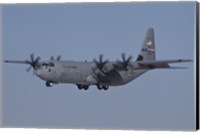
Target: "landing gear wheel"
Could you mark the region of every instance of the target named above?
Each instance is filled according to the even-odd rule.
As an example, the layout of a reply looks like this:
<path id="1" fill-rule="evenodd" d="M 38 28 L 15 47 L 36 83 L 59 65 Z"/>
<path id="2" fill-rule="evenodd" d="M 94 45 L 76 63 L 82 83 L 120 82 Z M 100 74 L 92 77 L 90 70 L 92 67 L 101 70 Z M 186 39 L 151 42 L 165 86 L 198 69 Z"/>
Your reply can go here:
<path id="1" fill-rule="evenodd" d="M 78 89 L 80 90 L 85 89 L 83 90 L 88 90 L 89 86 L 90 85 L 85 85 L 77 84 Z"/>
<path id="2" fill-rule="evenodd" d="M 105 85 L 104 87 L 103 85 L 103 88 L 105 91 L 108 90 L 109 86 Z"/>
<path id="3" fill-rule="evenodd" d="M 83 86 L 84 91 L 85 90 L 88 90 L 89 86 L 85 85 L 87 86 Z"/>
<path id="4" fill-rule="evenodd" d="M 81 85 L 77 85 L 78 89 L 81 90 L 82 90 L 82 89 Z"/>
<path id="5" fill-rule="evenodd" d="M 100 90 L 104 89 L 102 90 L 108 90 L 109 86 L 107 85 L 99 85 L 98 83 L 97 88 Z"/>
<path id="6" fill-rule="evenodd" d="M 102 90 L 102 87 L 99 85 L 97 85 L 97 89 L 100 90 Z"/>
<path id="7" fill-rule="evenodd" d="M 53 83 L 51 81 L 47 81 L 46 84 L 47 87 L 52 87 Z"/>

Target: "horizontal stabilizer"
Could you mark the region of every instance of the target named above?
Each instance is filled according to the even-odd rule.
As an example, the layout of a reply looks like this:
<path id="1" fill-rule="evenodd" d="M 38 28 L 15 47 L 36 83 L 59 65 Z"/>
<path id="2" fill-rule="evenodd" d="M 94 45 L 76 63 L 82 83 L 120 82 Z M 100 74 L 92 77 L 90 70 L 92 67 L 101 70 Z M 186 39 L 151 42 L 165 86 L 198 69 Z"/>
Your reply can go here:
<path id="1" fill-rule="evenodd" d="M 136 63 L 142 67 L 138 69 L 151 68 L 166 68 L 177 69 L 181 69 L 181 67 L 170 67 L 169 64 L 172 63 L 177 63 L 186 62 L 190 62 L 193 60 L 185 59 L 180 59 L 176 60 L 155 60 L 143 61 L 139 61 Z M 182 68 L 183 70 L 183 67 Z"/>
<path id="2" fill-rule="evenodd" d="M 187 59 L 180 59 L 176 60 L 162 60 L 148 61 L 141 61 L 137 63 L 140 65 L 151 65 L 154 64 L 152 65 L 157 64 L 162 64 L 175 63 L 187 62 L 191 62 L 193 60 Z"/>
<path id="3" fill-rule="evenodd" d="M 167 67 L 157 67 L 155 68 L 162 69 L 188 69 L 188 67 L 183 67 L 173 66 L 173 67 L 168 65 Z"/>
<path id="4" fill-rule="evenodd" d="M 169 69 L 188 69 L 188 67 L 178 67 L 172 66 L 174 67 L 169 67 Z"/>

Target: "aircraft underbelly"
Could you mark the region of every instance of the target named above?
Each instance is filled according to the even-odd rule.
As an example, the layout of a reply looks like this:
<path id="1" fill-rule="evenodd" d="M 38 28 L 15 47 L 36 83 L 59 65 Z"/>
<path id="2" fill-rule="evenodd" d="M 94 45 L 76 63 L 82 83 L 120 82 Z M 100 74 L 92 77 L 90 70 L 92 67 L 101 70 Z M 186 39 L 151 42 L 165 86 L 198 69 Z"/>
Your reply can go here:
<path id="1" fill-rule="evenodd" d="M 120 72 L 119 71 L 120 75 L 120 79 L 118 78 L 113 78 L 113 80 L 111 82 L 110 86 L 118 86 L 126 84 L 135 79 L 141 75 L 148 71 L 149 70 L 144 69 L 146 70 L 137 70 L 133 71 L 130 73 L 124 72 L 126 71 Z"/>
<path id="2" fill-rule="evenodd" d="M 134 79 L 138 77 L 147 71 L 149 71 L 146 69 L 142 69 L 144 70 L 135 70 L 128 72 L 130 71 L 116 71 L 114 70 L 110 72 L 107 74 L 106 78 L 103 77 L 99 77 L 98 83 L 100 83 L 104 85 L 114 86 L 118 86 L 123 85 L 127 83 L 128 83 Z M 89 81 L 88 82 L 88 77 L 92 75 L 91 73 L 92 73 L 91 69 L 83 69 L 79 68 L 77 69 L 70 69 L 60 70 L 63 71 L 58 74 L 57 82 L 60 83 L 66 83 L 77 84 L 92 85 L 97 84 Z M 91 80 L 90 78 L 89 80 Z"/>

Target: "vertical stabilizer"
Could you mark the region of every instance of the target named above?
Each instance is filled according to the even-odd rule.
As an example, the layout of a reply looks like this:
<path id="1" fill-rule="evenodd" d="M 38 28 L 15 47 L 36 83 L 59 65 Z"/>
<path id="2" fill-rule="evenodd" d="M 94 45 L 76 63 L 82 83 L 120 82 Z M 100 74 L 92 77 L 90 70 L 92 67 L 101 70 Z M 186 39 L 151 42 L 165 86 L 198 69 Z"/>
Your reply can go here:
<path id="1" fill-rule="evenodd" d="M 154 32 L 153 28 L 149 28 L 146 33 L 146 35 L 144 41 L 142 45 L 142 47 L 137 59 L 136 60 L 136 61 L 151 60 L 155 60 L 156 58 L 155 47 Z"/>

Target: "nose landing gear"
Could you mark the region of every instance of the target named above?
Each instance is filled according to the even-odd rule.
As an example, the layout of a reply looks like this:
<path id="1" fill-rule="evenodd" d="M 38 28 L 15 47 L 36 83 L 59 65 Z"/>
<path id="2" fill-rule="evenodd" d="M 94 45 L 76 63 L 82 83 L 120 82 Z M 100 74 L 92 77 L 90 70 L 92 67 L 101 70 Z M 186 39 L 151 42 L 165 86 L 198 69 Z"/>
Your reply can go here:
<path id="1" fill-rule="evenodd" d="M 47 81 L 46 84 L 47 87 L 52 87 L 53 85 L 54 84 L 50 81 Z"/>

